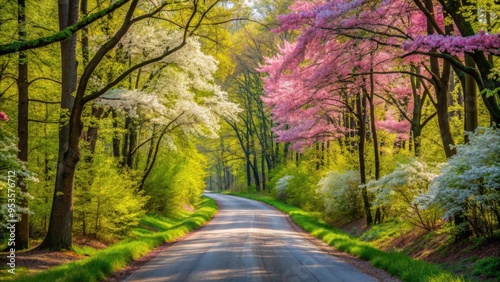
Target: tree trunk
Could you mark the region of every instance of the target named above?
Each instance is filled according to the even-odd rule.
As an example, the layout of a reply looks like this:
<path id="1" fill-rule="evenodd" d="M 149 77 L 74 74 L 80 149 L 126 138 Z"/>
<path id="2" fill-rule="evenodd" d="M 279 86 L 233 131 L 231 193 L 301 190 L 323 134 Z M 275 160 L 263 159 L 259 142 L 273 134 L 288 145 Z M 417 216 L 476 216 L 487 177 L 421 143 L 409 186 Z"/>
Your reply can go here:
<path id="1" fill-rule="evenodd" d="M 120 140 L 118 136 L 117 130 L 118 126 L 117 115 L 116 111 L 112 110 L 113 125 L 113 129 L 114 129 L 112 142 L 113 150 L 113 156 L 118 159 L 120 156 Z"/>
<path id="2" fill-rule="evenodd" d="M 474 78 L 470 75 L 466 75 L 465 79 L 464 98 L 464 130 L 466 133 L 464 139 L 467 144 L 469 139 L 467 132 L 473 132 L 478 126 L 478 112 L 477 97 L 476 84 Z M 472 57 L 466 54 L 465 59 L 466 66 L 471 67 L 475 67 L 475 63 Z"/>
<path id="3" fill-rule="evenodd" d="M 266 153 L 264 148 L 262 148 L 261 165 L 262 183 L 262 190 L 266 190 L 266 174 L 265 170 L 266 168 L 266 164 L 265 155 Z"/>
<path id="4" fill-rule="evenodd" d="M 366 95 L 362 95 L 362 97 L 358 94 L 356 101 L 356 109 L 357 115 L 359 119 L 358 130 L 359 141 L 358 144 L 358 155 L 360 172 L 361 184 L 366 184 L 366 171 L 364 151 L 365 151 L 366 129 Z M 371 205 L 368 196 L 368 192 L 366 187 L 362 187 L 362 194 L 365 214 L 367 222 L 367 226 L 370 226 L 373 222 L 371 211 Z"/>
<path id="5" fill-rule="evenodd" d="M 261 189 L 261 185 L 259 171 L 258 167 L 259 167 L 257 156 L 257 154 L 254 150 L 253 155 L 253 162 L 251 165 L 255 182 L 256 187 L 256 191 L 260 191 Z"/>
<path id="6" fill-rule="evenodd" d="M 127 154 L 127 160 L 126 164 L 128 166 L 126 167 L 133 168 L 134 156 L 133 152 L 135 148 L 137 145 L 137 133 L 136 129 L 135 124 L 133 121 L 130 126 L 129 137 L 129 146 Z"/>
<path id="7" fill-rule="evenodd" d="M 147 157 L 146 160 L 145 169 L 144 167 L 144 172 L 146 172 L 151 160 L 154 149 L 154 136 L 156 133 L 156 124 L 153 124 L 153 127 L 151 137 L 150 144 Z"/>
<path id="8" fill-rule="evenodd" d="M 18 63 L 18 76 L 17 80 L 18 92 L 18 150 L 19 148 L 18 157 L 21 161 L 26 162 L 28 161 L 28 142 L 29 132 L 28 128 L 29 100 L 28 89 L 29 85 L 28 80 L 28 60 L 26 52 L 19 52 Z M 15 231 L 16 233 L 15 242 L 16 250 L 27 249 L 29 248 L 29 213 L 21 213 L 21 220 L 17 222 Z M 19 41 L 24 41 L 26 37 L 26 27 L 25 0 L 18 0 L 18 35 Z M 27 193 L 27 187 L 22 177 L 19 177 L 17 183 L 18 186 L 23 193 Z M 19 206 L 22 208 L 28 208 L 28 200 L 24 198 L 19 201 Z"/>
<path id="9" fill-rule="evenodd" d="M 125 128 L 126 132 L 125 132 L 123 140 L 122 153 L 121 157 L 122 157 L 121 165 L 124 167 L 127 165 L 127 160 L 129 145 L 130 132 L 131 124 L 131 118 L 127 116 L 125 119 Z"/>
<path id="10" fill-rule="evenodd" d="M 462 13 L 462 9 L 469 9 L 476 10 L 473 1 L 459 1 L 449 0 L 445 2 L 445 9 L 453 19 L 454 23 L 458 29 L 461 35 L 465 37 L 474 35 L 476 32 L 473 26 L 473 22 L 466 19 L 466 13 Z M 480 91 L 487 90 L 492 91 L 500 87 L 500 83 L 493 78 L 493 79 L 489 77 L 494 66 L 482 51 L 478 51 L 468 54 L 474 61 L 479 72 L 479 76 L 473 77 L 478 85 Z M 490 114 L 491 121 L 497 124 L 500 124 L 500 106 L 497 101 L 500 97 L 500 93 L 496 93 L 490 96 L 486 95 L 480 95 L 483 101 Z"/>
<path id="11" fill-rule="evenodd" d="M 98 120 L 100 119 L 103 112 L 103 108 L 99 107 L 98 107 L 94 105 L 92 108 L 92 119 L 90 123 L 89 127 L 87 131 L 86 141 L 89 143 L 89 150 L 92 155 L 94 153 L 97 142 L 98 130 Z M 89 159 L 90 163 L 93 159 Z"/>
<path id="12" fill-rule="evenodd" d="M 63 113 L 61 118 L 62 122 L 59 132 L 59 153 L 53 201 L 48 231 L 46 236 L 40 247 L 44 249 L 53 249 L 57 250 L 66 249 L 70 249 L 72 245 L 72 226 L 74 178 L 76 165 L 79 160 L 79 152 L 78 143 L 82 127 L 80 119 L 71 117 L 70 122 L 74 122 L 73 127 L 70 133 L 70 128 Z M 62 79 L 61 94 L 61 107 L 64 111 L 68 111 L 75 115 L 74 108 L 74 98 L 71 94 L 76 90 L 77 78 L 76 43 L 76 34 L 74 34 L 68 39 L 61 42 Z M 79 0 L 59 0 L 58 4 L 59 26 L 61 30 L 71 25 L 75 24 L 78 20 L 79 4 Z M 76 114 L 81 115 L 82 107 L 81 105 Z"/>
<path id="13" fill-rule="evenodd" d="M 448 103 L 449 85 L 451 66 L 449 62 L 443 60 L 441 67 L 439 64 L 439 59 L 431 56 L 430 59 L 430 69 L 434 76 L 434 82 L 436 90 L 436 108 L 440 133 L 446 157 L 449 158 L 456 153 L 456 149 L 450 147 L 455 144 L 454 143 L 449 122 Z M 427 34 L 430 35 L 435 34 L 435 30 L 429 19 L 427 21 Z M 425 0 L 425 7 L 432 13 L 434 12 L 433 7 L 433 3 L 429 0 Z M 445 28 L 446 32 L 451 32 L 451 28 L 448 24 Z M 434 52 L 437 50 L 430 50 Z"/>
<path id="14" fill-rule="evenodd" d="M 373 69 L 371 66 L 370 75 L 370 94 L 368 95 L 368 99 L 370 107 L 370 122 L 373 140 L 374 157 L 375 165 L 375 180 L 378 180 L 380 177 L 380 158 L 378 138 L 376 126 L 375 121 L 375 113 L 374 94 L 375 96 L 374 90 L 374 86 Z M 376 210 L 374 222 L 376 224 L 381 224 L 381 211 L 379 207 L 377 207 Z M 372 65 L 374 60 L 371 60 Z"/>

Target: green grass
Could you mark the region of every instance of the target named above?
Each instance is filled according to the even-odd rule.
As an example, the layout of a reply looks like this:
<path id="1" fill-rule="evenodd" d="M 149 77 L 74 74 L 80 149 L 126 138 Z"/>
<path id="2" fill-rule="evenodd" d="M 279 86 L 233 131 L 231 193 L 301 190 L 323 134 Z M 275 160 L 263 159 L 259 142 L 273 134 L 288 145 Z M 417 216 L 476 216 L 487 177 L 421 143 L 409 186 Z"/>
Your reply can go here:
<path id="1" fill-rule="evenodd" d="M 310 213 L 293 206 L 280 202 L 269 197 L 250 194 L 236 193 L 232 195 L 240 196 L 264 202 L 290 215 L 291 219 L 298 225 L 306 231 L 325 242 L 331 246 L 356 256 L 364 260 L 370 261 L 373 266 L 380 268 L 397 277 L 404 281 L 413 282 L 427 281 L 432 282 L 442 282 L 465 281 L 465 279 L 448 272 L 436 265 L 411 258 L 400 252 L 385 252 L 376 248 L 370 243 L 362 241 L 324 223 L 317 214 Z"/>
<path id="2" fill-rule="evenodd" d="M 491 257 L 487 258 L 481 259 L 477 261 L 474 267 L 474 274 L 477 275 L 484 275 L 485 277 L 492 278 L 496 278 L 500 280 L 500 257 Z"/>
<path id="3" fill-rule="evenodd" d="M 15 281 L 73 281 L 77 282 L 84 281 L 99 281 L 114 272 L 123 268 L 133 260 L 138 258 L 165 242 L 172 241 L 201 226 L 211 219 L 218 209 L 214 200 L 204 197 L 200 206 L 194 213 L 181 215 L 171 218 L 156 218 L 153 216 L 146 216 L 141 223 L 141 227 L 136 228 L 132 233 L 131 237 L 100 251 L 77 247 L 77 252 L 85 254 L 89 253 L 90 257 L 85 259 L 58 266 L 33 276 L 23 275 L 16 275 Z"/>
<path id="4" fill-rule="evenodd" d="M 72 248 L 74 252 L 80 255 L 91 256 L 95 254 L 99 251 L 98 249 L 87 246 L 73 245 L 73 248 Z"/>

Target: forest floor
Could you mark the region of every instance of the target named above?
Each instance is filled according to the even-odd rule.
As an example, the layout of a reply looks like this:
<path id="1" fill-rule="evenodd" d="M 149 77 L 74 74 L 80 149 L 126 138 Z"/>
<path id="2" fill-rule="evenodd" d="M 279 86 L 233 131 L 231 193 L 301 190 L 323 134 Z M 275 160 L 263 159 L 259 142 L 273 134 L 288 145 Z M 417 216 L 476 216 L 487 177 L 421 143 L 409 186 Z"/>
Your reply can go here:
<path id="1" fill-rule="evenodd" d="M 379 248 L 386 251 L 400 251 L 414 258 L 441 265 L 442 267 L 451 272 L 462 275 L 466 278 L 472 281 L 500 281 L 500 277 L 487 277 L 474 275 L 477 261 L 487 258 L 494 258 L 500 261 L 500 240 L 491 241 L 479 240 L 473 240 L 465 242 L 454 242 L 453 236 L 446 232 L 429 232 L 417 227 L 407 226 L 392 222 L 386 223 L 369 228 L 366 228 L 366 219 L 362 218 L 343 227 L 343 231 L 367 241 L 371 241 Z"/>
<path id="2" fill-rule="evenodd" d="M 62 251 L 40 250 L 36 250 L 36 247 L 41 241 L 31 242 L 31 249 L 27 251 L 16 252 L 16 273 L 37 273 L 59 265 L 82 259 L 89 256 L 83 252 L 79 253 L 72 251 Z M 98 250 L 106 248 L 108 244 L 97 240 L 93 240 L 82 237 L 74 239 L 74 244 L 80 249 L 87 249 Z M 4 256 L 2 256 L 0 260 L 3 264 Z"/>

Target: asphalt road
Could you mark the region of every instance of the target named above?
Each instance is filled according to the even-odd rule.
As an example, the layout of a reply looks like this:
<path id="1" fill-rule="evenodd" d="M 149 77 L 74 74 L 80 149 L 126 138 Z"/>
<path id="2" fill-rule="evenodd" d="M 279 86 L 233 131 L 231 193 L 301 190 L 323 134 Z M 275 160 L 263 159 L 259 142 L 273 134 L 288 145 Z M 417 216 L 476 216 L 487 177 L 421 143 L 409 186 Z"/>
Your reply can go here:
<path id="1" fill-rule="evenodd" d="M 218 194 L 206 194 L 218 202 L 219 212 L 207 225 L 187 238 L 173 245 L 131 274 L 126 281 L 191 281 L 195 282 L 204 281 L 330 281 L 352 281 L 357 282 L 378 280 L 361 272 L 354 267 L 324 252 L 299 232 L 294 231 L 285 215 L 263 203 L 242 198 Z"/>

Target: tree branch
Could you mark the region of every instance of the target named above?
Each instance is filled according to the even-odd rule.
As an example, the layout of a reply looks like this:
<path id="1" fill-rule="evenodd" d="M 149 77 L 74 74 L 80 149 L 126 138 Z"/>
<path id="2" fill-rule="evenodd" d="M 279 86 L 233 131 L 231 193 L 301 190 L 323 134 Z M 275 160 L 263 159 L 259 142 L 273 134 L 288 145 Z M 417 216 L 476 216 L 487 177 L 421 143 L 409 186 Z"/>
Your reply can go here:
<path id="1" fill-rule="evenodd" d="M 38 48 L 46 46 L 56 42 L 59 42 L 71 37 L 74 33 L 88 25 L 100 19 L 119 8 L 131 0 L 118 0 L 118 1 L 109 6 L 109 7 L 97 12 L 90 15 L 79 22 L 60 31 L 50 36 L 38 38 L 39 39 L 24 41 L 18 41 L 8 44 L 0 45 L 0 56 L 26 50 Z"/>

